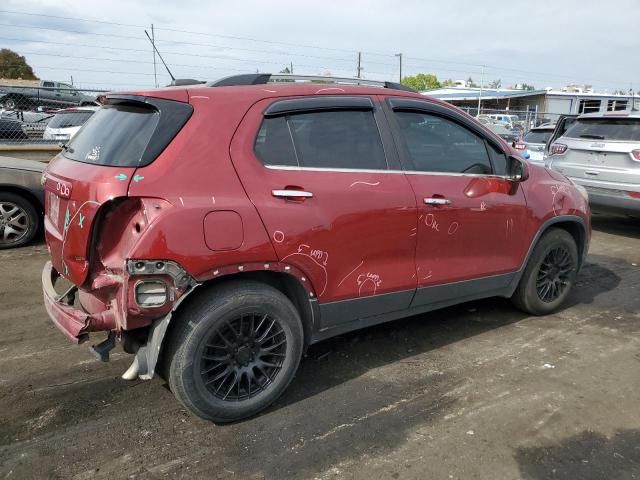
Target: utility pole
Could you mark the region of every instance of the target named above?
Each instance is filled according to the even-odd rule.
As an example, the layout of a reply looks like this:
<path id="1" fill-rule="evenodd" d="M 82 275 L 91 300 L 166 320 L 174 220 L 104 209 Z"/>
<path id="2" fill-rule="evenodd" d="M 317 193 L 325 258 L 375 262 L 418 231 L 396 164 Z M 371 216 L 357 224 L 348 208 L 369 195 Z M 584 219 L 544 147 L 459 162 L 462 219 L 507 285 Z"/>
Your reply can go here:
<path id="1" fill-rule="evenodd" d="M 397 57 L 399 57 L 399 83 L 402 83 L 402 58 L 403 54 L 402 53 L 398 53 L 394 55 Z"/>
<path id="2" fill-rule="evenodd" d="M 481 72 L 481 76 L 480 89 L 478 99 L 478 109 L 477 114 L 476 116 L 480 115 L 481 109 L 481 100 L 483 88 L 484 78 L 484 66 L 483 64 Z"/>
<path id="3" fill-rule="evenodd" d="M 156 62 L 155 41 L 154 26 L 155 25 L 151 24 L 152 42 L 152 46 L 153 58 L 154 81 L 155 87 L 158 88 L 159 86 L 157 79 Z"/>
<path id="4" fill-rule="evenodd" d="M 72 74 L 70 77 L 72 87 L 74 85 L 73 78 Z"/>
<path id="5" fill-rule="evenodd" d="M 291 60 L 290 65 L 290 74 L 291 74 L 295 73 L 293 71 L 293 64 Z"/>
<path id="6" fill-rule="evenodd" d="M 361 52 L 358 52 L 358 56 L 357 71 L 357 78 L 361 78 L 361 69 L 362 71 L 361 62 Z"/>

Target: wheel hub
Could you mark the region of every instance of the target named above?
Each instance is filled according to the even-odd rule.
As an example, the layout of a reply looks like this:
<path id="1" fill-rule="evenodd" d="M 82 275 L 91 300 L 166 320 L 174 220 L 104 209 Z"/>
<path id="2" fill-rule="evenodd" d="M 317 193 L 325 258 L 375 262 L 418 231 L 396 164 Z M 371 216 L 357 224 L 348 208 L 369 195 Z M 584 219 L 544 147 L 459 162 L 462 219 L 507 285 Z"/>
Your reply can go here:
<path id="1" fill-rule="evenodd" d="M 240 347 L 235 355 L 236 360 L 240 365 L 244 366 L 248 366 L 249 362 L 253 359 L 253 352 L 249 344 L 245 344 Z"/>
<path id="2" fill-rule="evenodd" d="M 242 401 L 253 397 L 268 388 L 282 368 L 287 352 L 287 340 L 285 332 L 279 322 L 268 314 L 255 314 L 241 316 L 231 321 L 226 321 L 215 330 L 206 341 L 200 363 L 200 375 L 206 389 L 216 397 L 226 401 Z"/>
<path id="3" fill-rule="evenodd" d="M 541 263 L 539 269 L 536 282 L 536 288 L 539 298 L 545 302 L 552 302 L 559 298 L 565 291 L 569 282 L 570 274 L 573 269 L 573 260 L 568 250 L 564 247 L 558 247 L 549 251 Z"/>

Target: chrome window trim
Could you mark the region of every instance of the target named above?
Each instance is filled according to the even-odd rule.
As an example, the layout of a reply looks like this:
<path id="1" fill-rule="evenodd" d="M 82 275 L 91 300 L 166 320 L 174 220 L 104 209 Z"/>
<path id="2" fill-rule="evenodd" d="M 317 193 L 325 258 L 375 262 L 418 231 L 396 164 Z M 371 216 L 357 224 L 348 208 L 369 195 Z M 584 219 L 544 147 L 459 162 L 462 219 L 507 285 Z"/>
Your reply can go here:
<path id="1" fill-rule="evenodd" d="M 377 169 L 360 169 L 338 168 L 306 167 L 302 167 L 269 165 L 264 165 L 264 167 L 270 170 L 297 171 L 310 171 L 323 172 L 346 173 L 375 173 L 396 174 L 419 175 L 448 176 L 482 178 L 495 178 L 509 180 L 508 176 L 495 175 L 491 174 L 475 174 L 465 173 L 443 172 L 432 172 Z"/>

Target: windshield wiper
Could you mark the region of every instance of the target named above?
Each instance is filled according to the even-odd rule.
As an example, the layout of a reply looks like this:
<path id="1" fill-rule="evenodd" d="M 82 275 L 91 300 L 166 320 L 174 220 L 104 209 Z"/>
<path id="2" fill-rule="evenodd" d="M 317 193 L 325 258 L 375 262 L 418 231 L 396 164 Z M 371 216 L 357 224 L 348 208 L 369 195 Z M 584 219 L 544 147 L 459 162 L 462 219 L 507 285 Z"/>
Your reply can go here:
<path id="1" fill-rule="evenodd" d="M 584 135 L 580 135 L 580 138 L 584 138 L 598 140 L 604 140 L 605 138 L 604 136 L 600 135 L 586 134 L 582 134 Z"/>

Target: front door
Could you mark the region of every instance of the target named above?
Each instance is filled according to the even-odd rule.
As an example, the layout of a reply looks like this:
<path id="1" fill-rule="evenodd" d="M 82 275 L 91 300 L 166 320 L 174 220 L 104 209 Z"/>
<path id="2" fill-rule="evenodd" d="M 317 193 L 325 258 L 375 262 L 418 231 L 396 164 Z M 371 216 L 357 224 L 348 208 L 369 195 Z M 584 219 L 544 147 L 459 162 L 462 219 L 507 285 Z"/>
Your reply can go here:
<path id="1" fill-rule="evenodd" d="M 415 194 L 418 207 L 418 243 L 416 253 L 418 289 L 414 305 L 446 301 L 451 298 L 461 298 L 499 287 L 501 281 L 509 284 L 509 275 L 520 268 L 528 246 L 525 236 L 526 203 L 521 187 L 506 178 L 507 157 L 501 149 L 499 142 L 489 136 L 485 137 L 481 128 L 451 109 L 426 102 L 412 101 L 409 109 L 397 100 L 389 112 L 396 133 L 402 161 Z M 451 288 L 433 290 L 428 287 L 451 284 Z M 415 103 L 424 103 L 422 110 L 416 109 Z"/>
<path id="2" fill-rule="evenodd" d="M 240 178 L 264 223 L 281 263 L 298 267 L 312 283 L 322 312 L 322 328 L 329 328 L 338 324 L 407 308 L 415 292 L 416 280 L 414 257 L 416 242 L 416 201 L 406 176 L 400 171 L 390 137 L 378 128 L 381 112 L 380 106 L 371 97 L 318 96 L 307 98 L 261 101 L 248 112 L 232 141 L 231 156 Z"/>

